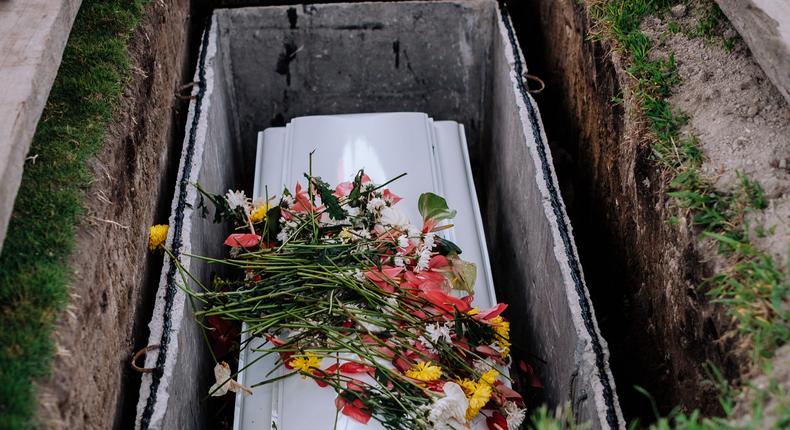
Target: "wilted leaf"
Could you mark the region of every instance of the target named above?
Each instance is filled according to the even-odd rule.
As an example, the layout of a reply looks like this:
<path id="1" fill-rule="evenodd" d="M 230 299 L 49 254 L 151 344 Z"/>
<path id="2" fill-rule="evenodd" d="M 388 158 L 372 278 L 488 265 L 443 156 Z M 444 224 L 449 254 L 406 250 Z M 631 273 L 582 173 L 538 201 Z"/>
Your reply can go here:
<path id="1" fill-rule="evenodd" d="M 454 289 L 464 291 L 470 294 L 474 293 L 474 285 L 476 280 L 477 270 L 475 264 L 464 260 L 453 254 L 448 257 L 448 261 L 451 262 L 453 278 L 451 281 Z"/>

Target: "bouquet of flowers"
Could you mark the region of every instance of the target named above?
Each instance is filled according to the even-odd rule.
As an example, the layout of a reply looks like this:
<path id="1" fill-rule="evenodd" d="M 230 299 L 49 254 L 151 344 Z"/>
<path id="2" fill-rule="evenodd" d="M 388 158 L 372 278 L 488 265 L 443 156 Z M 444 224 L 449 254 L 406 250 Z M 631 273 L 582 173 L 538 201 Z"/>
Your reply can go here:
<path id="1" fill-rule="evenodd" d="M 241 192 L 214 195 L 201 191 L 215 206 L 216 218 L 232 221 L 238 228 L 224 243 L 231 247 L 229 258 L 217 262 L 240 269 L 238 279 L 215 280 L 212 288 L 187 292 L 202 305 L 196 316 L 242 322 L 249 336 L 267 339 L 260 355 L 278 354 L 277 367 L 286 371 L 255 386 L 298 375 L 337 393 L 335 404 L 339 412 L 365 424 L 374 416 L 387 429 L 460 429 L 483 419 L 491 430 L 518 429 L 525 416 L 523 398 L 510 387 L 504 370 L 510 363 L 509 323 L 501 314 L 507 306 L 501 303 L 488 310 L 472 307 L 476 267 L 460 258 L 461 249 L 438 234 L 455 214 L 441 197 L 431 193 L 421 194 L 418 204 L 423 219 L 421 225 L 413 225 L 396 204 L 402 199 L 360 171 L 352 180 L 333 187 L 311 173 L 305 174 L 306 182 L 273 198 L 251 201 Z M 232 380 L 228 366 L 220 362 L 215 370 L 217 382 L 211 389 L 211 395 L 248 389 Z"/>

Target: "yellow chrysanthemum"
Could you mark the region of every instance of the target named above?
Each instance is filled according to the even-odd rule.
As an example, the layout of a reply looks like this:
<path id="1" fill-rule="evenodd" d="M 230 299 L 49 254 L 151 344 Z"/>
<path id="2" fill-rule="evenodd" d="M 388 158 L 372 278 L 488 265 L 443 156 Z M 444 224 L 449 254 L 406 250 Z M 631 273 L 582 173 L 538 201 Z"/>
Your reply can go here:
<path id="1" fill-rule="evenodd" d="M 492 386 L 483 382 L 476 383 L 475 391 L 468 398 L 469 405 L 466 414 L 466 419 L 469 420 L 473 419 L 488 402 L 490 400 L 492 392 Z"/>
<path id="2" fill-rule="evenodd" d="M 496 381 L 496 380 L 500 373 L 495 369 L 490 369 L 482 375 L 480 381 L 488 385 L 493 385 Z"/>
<path id="3" fill-rule="evenodd" d="M 493 327 L 498 336 L 506 340 L 509 340 L 510 336 L 509 337 L 510 331 L 510 323 L 500 316 L 491 319 L 491 323 L 493 324 Z"/>
<path id="4" fill-rule="evenodd" d="M 506 321 L 503 317 L 499 316 L 490 319 L 496 334 L 496 342 L 501 352 L 501 356 L 504 357 L 509 354 L 511 344 L 510 341 L 510 322 Z"/>
<path id="5" fill-rule="evenodd" d="M 471 316 L 477 315 L 479 313 L 479 309 L 476 307 L 473 308 L 467 311 L 467 314 Z"/>
<path id="6" fill-rule="evenodd" d="M 467 378 L 455 381 L 462 387 L 467 397 L 469 404 L 466 414 L 466 419 L 470 420 L 476 416 L 479 412 L 488 402 L 492 394 L 494 384 L 500 373 L 495 369 L 491 369 L 482 375 L 479 381 L 474 381 Z"/>
<path id="7" fill-rule="evenodd" d="M 442 371 L 440 366 L 427 362 L 422 361 L 417 364 L 406 372 L 406 376 L 424 382 L 430 382 L 438 380 L 442 375 Z"/>
<path id="8" fill-rule="evenodd" d="M 258 223 L 262 221 L 266 218 L 266 215 L 270 208 L 270 206 L 267 202 L 256 206 L 250 214 L 250 221 L 253 223 Z"/>
<path id="9" fill-rule="evenodd" d="M 302 373 L 310 373 L 312 369 L 318 369 L 321 361 L 321 357 L 308 352 L 302 355 L 294 356 L 289 363 L 293 369 Z"/>
<path id="10" fill-rule="evenodd" d="M 148 249 L 152 251 L 163 247 L 166 240 L 169 226 L 167 225 L 155 225 L 150 227 L 149 234 Z"/>
<path id="11" fill-rule="evenodd" d="M 476 382 L 467 378 L 460 380 L 456 380 L 456 383 L 461 386 L 467 396 L 468 397 L 472 395 L 475 391 L 477 386 Z"/>

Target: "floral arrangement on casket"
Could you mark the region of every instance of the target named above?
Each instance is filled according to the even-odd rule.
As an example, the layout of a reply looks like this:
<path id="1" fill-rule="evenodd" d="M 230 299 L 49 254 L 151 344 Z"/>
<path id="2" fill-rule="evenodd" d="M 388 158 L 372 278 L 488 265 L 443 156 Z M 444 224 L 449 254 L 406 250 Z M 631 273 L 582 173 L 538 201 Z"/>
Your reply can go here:
<path id="1" fill-rule="evenodd" d="M 243 322 L 249 336 L 268 339 L 259 355 L 280 354 L 276 364 L 287 371 L 255 385 L 270 383 L 295 374 L 335 390 L 337 411 L 365 424 L 374 416 L 387 429 L 461 429 L 484 419 L 491 430 L 519 429 L 525 414 L 523 398 L 509 387 L 507 375 L 503 371 L 510 363 L 509 323 L 502 315 L 505 303 L 483 311 L 472 306 L 476 267 L 460 258 L 461 249 L 436 233 L 453 225 L 439 225 L 455 216 L 443 198 L 431 193 L 421 194 L 418 204 L 423 223 L 415 227 L 396 206 L 401 198 L 369 179 L 361 170 L 353 180 L 332 187 L 319 178 L 305 173 L 308 186 L 296 185 L 294 191 L 284 190 L 279 200 L 272 198 L 252 202 L 240 191 L 214 196 L 197 187 L 215 206 L 215 220 L 230 220 L 238 229 L 224 243 L 232 248 L 226 260 L 208 260 L 242 269 L 244 278 L 214 280 L 212 288 L 186 292 L 201 304 L 197 318 Z M 209 392 L 213 395 L 249 390 L 233 380 L 228 364 L 221 362 L 215 368 L 216 383 Z"/>

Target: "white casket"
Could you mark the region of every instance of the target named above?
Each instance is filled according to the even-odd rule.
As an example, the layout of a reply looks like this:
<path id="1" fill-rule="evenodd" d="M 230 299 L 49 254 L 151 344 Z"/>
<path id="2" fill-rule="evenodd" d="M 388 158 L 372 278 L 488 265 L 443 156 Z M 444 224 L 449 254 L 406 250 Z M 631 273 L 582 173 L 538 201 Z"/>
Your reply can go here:
<path id="1" fill-rule="evenodd" d="M 461 217 L 453 234 L 467 258 L 479 263 L 478 300 L 493 301 L 491 277 L 496 281 L 497 300 L 507 303 L 512 339 L 532 361 L 545 387 L 542 394 L 549 407 L 571 405 L 575 421 L 589 423 L 591 429 L 624 428 L 605 342 L 598 329 L 555 176 L 539 113 L 524 84 L 525 64 L 509 19 L 494 0 L 387 2 L 258 7 L 215 10 L 201 40 L 172 210 L 167 244 L 185 269 L 205 283 L 217 268 L 188 255 L 222 258 L 228 251 L 222 244 L 229 228 L 201 216 L 195 182 L 212 194 L 240 188 L 261 194 L 261 186 L 292 186 L 307 166 L 307 153 L 315 148 L 316 173 L 331 182 L 345 180 L 364 158 L 367 171 L 378 181 L 405 171 L 409 175 L 392 186 L 409 198 L 429 189 L 445 195 Z M 148 344 L 159 346 L 146 356 L 145 366 L 153 371 L 142 376 L 135 423 L 137 429 L 209 429 L 205 399 L 213 382 L 212 362 L 182 286 L 177 264 L 166 256 L 151 320 Z M 284 429 L 305 428 L 298 417 L 333 404 L 324 397 L 289 413 L 286 402 L 256 395 L 239 403 L 237 428 L 249 428 L 243 421 L 255 419 L 256 428 L 272 428 L 268 410 L 276 409 Z M 363 117 L 333 116 L 363 112 L 424 112 L 428 115 L 400 114 L 371 117 L 364 121 L 415 121 L 397 134 L 380 133 L 384 127 L 370 126 L 372 140 L 345 148 L 349 135 L 334 126 Z M 393 151 L 407 134 L 416 152 L 405 161 L 406 150 Z M 335 122 L 330 128 L 316 127 L 311 121 Z M 259 131 L 266 128 L 262 143 L 256 148 Z M 243 375 L 246 382 L 258 379 L 251 372 Z M 471 167 L 480 211 L 476 210 Z M 277 399 L 290 398 L 279 389 Z M 319 395 L 333 397 L 330 389 Z M 491 269 L 486 265 L 486 245 Z"/>
<path id="2" fill-rule="evenodd" d="M 446 198 L 449 206 L 459 212 L 453 222 L 454 228 L 443 232 L 444 237 L 461 246 L 463 258 L 478 266 L 474 305 L 484 310 L 494 305 L 496 301 L 484 233 L 468 156 L 467 144 L 463 127 L 454 121 L 434 121 L 423 113 L 379 113 L 294 118 L 286 127 L 269 128 L 259 134 L 256 162 L 253 198 L 263 198 L 280 193 L 285 186 L 292 189 L 296 182 L 304 182 L 303 173 L 310 169 L 308 154 L 313 153 L 312 174 L 332 184 L 350 180 L 362 168 L 374 183 L 384 183 L 404 173 L 408 174 L 387 187 L 405 200 L 399 205 L 413 221 L 421 219 L 417 207 L 418 196 L 424 192 L 433 192 Z M 335 421 L 334 391 L 317 387 L 313 382 L 291 376 L 283 381 L 256 387 L 252 396 L 237 395 L 234 425 L 235 430 L 262 429 L 294 430 L 307 429 L 331 429 Z M 265 342 L 253 340 L 240 354 L 239 368 L 246 369 L 239 374 L 239 382 L 248 385 L 282 375 L 283 369 L 274 374 L 270 373 L 276 366 L 276 354 L 262 358 L 254 350 Z M 382 429 L 376 422 L 364 425 L 340 414 L 336 428 L 343 430 Z M 485 422 L 480 420 L 474 428 L 485 430 Z"/>

